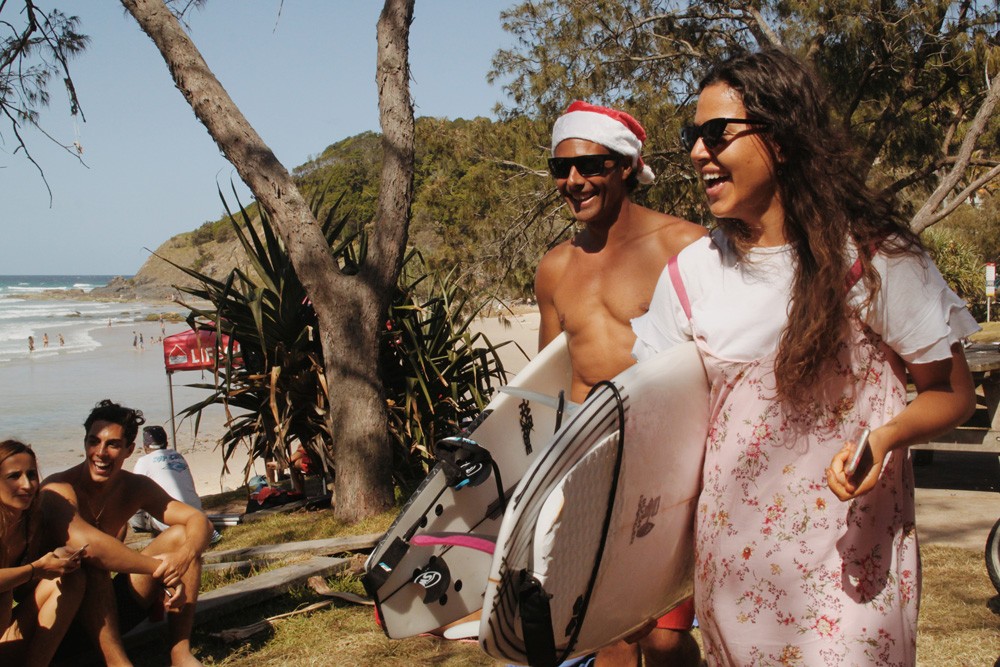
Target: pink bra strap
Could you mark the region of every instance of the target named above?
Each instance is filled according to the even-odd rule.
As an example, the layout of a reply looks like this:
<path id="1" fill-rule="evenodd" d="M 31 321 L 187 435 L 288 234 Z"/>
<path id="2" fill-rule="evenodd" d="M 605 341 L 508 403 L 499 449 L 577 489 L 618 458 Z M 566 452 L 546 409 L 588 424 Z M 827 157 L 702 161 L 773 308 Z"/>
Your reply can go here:
<path id="1" fill-rule="evenodd" d="M 670 278 L 683 310 L 688 319 L 691 320 L 691 308 L 689 299 L 681 277 L 676 254 L 668 262 L 668 269 Z"/>

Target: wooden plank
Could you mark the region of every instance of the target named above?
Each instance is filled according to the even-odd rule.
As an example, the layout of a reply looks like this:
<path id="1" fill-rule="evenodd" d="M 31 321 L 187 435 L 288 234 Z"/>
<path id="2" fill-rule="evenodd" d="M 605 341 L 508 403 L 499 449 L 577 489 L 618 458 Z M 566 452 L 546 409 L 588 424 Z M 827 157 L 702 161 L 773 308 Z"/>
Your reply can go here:
<path id="1" fill-rule="evenodd" d="M 305 585 L 311 576 L 329 577 L 347 567 L 349 560 L 345 559 L 315 556 L 307 560 L 260 574 L 206 593 L 198 599 L 194 622 L 196 626 L 223 615 L 242 610 L 283 594 L 293 587 Z M 124 640 L 127 647 L 137 646 L 165 634 L 167 623 L 163 622 L 153 623 L 147 620 L 125 635 Z"/>
<path id="2" fill-rule="evenodd" d="M 1000 453 L 1000 430 L 968 428 L 959 427 L 945 434 L 936 437 L 930 442 L 912 446 L 911 450 L 942 451 L 955 451 Z"/>
<path id="3" fill-rule="evenodd" d="M 291 555 L 308 554 L 325 556 L 344 552 L 371 549 L 382 536 L 382 532 L 364 535 L 332 538 L 287 543 L 272 545 L 262 545 L 237 549 L 207 552 L 203 556 L 203 562 L 208 563 L 237 560 L 261 560 L 281 558 Z"/>
<path id="4" fill-rule="evenodd" d="M 205 514 L 216 529 L 234 526 L 242 522 L 244 514 Z"/>
<path id="5" fill-rule="evenodd" d="M 202 571 L 205 572 L 228 573 L 236 573 L 245 576 L 249 573 L 253 566 L 252 562 L 248 560 L 235 561 L 212 563 L 204 564 Z"/>
<path id="6" fill-rule="evenodd" d="M 288 513 L 306 507 L 308 501 L 305 499 L 295 501 L 276 506 L 258 510 L 254 512 L 243 514 L 242 523 L 251 523 L 278 514 Z"/>

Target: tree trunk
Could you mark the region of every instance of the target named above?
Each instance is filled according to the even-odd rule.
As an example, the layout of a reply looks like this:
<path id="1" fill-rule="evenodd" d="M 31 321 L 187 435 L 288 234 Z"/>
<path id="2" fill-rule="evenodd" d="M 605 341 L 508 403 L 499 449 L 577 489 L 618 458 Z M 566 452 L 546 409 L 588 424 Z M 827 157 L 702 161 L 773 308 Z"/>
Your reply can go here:
<path id="1" fill-rule="evenodd" d="M 206 64 L 197 48 L 161 0 L 122 0 L 123 5 L 157 46 L 177 86 L 216 143 L 267 212 L 316 310 L 326 366 L 325 373 L 331 396 L 331 427 L 336 440 L 337 490 L 337 516 L 346 520 L 355 520 L 388 509 L 393 503 L 388 415 L 378 370 L 378 335 L 388 293 L 398 274 L 399 264 L 386 249 L 393 238 L 405 243 L 406 221 L 385 216 L 393 227 L 384 235 L 376 228 L 377 251 L 372 265 L 357 276 L 344 276 L 338 269 L 316 219 L 287 171 L 247 121 Z M 402 197 L 408 211 L 409 190 Z M 412 175 L 412 132 L 410 166 Z M 401 46 L 404 59 L 408 48 Z"/>
<path id="2" fill-rule="evenodd" d="M 329 341 L 330 345 L 340 350 L 331 359 L 342 360 L 352 355 L 364 356 L 367 377 L 379 378 L 379 339 L 398 280 L 406 243 L 413 187 L 414 155 L 414 121 L 409 89 L 408 42 L 414 0 L 386 0 L 377 25 L 377 80 L 383 149 L 381 184 L 374 228 L 370 236 L 369 256 L 356 278 L 358 290 L 365 289 L 365 294 L 356 326 L 359 339 L 356 345 L 340 345 L 345 339 L 342 334 L 339 341 Z M 351 420 L 377 419 L 359 428 L 359 433 L 379 433 L 381 438 L 388 438 L 388 417 L 383 384 L 378 380 L 365 393 L 345 376 L 341 381 L 329 383 L 330 402 L 335 424 L 343 425 Z M 337 502 L 343 493 L 358 499 L 374 493 L 381 497 L 383 490 L 373 488 L 371 474 L 366 478 L 345 475 L 340 471 L 367 466 L 380 469 L 379 478 L 389 481 L 386 489 L 391 496 L 391 451 L 388 443 L 376 449 L 362 446 L 343 447 L 338 432 L 334 431 L 337 444 L 333 455 L 337 474 Z M 363 515 L 352 515 L 338 503 L 338 517 L 347 520 L 358 520 Z"/>

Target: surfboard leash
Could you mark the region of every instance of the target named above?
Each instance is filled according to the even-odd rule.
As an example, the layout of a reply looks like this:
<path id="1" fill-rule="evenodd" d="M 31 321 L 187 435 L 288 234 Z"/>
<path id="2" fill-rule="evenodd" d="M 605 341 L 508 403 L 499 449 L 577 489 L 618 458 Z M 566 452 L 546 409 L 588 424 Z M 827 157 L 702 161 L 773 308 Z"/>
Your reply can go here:
<path id="1" fill-rule="evenodd" d="M 608 496 L 607 510 L 603 521 L 596 556 L 585 592 L 573 605 L 574 614 L 567 627 L 569 641 L 559 657 L 556 647 L 549 601 L 552 596 L 545 591 L 543 585 L 526 569 L 519 571 L 518 592 L 518 604 L 521 620 L 525 654 L 531 667 L 553 667 L 567 660 L 577 643 L 589 605 L 595 583 L 599 573 L 610 527 L 622 463 L 625 439 L 625 414 L 624 401 L 617 386 L 612 381 L 601 381 L 594 385 L 588 396 L 592 395 L 601 387 L 607 387 L 613 396 L 618 420 L 618 440 L 612 480 Z"/>

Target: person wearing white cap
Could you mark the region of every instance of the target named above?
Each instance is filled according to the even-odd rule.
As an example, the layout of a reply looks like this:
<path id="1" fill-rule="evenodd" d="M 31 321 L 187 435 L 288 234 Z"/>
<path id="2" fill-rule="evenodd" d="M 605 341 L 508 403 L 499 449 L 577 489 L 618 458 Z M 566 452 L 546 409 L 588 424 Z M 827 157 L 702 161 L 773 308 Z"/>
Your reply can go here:
<path id="1" fill-rule="evenodd" d="M 564 330 L 567 334 L 573 375 L 571 399 L 581 403 L 595 383 L 612 378 L 635 362 L 630 352 L 636 339 L 629 321 L 647 312 L 657 280 L 669 259 L 707 232 L 699 225 L 633 203 L 629 195 L 638 185 L 652 183 L 654 174 L 641 158 L 645 132 L 637 120 L 624 112 L 576 100 L 554 124 L 549 169 L 568 210 L 578 223 L 578 233 L 545 254 L 536 271 L 535 291 L 540 313 L 539 350 Z M 692 605 L 684 603 L 677 613 L 671 611 L 640 643 L 647 665 L 699 665 L 701 653 L 689 632 L 693 618 Z M 637 646 L 620 642 L 598 652 L 597 664 L 639 664 Z"/>

